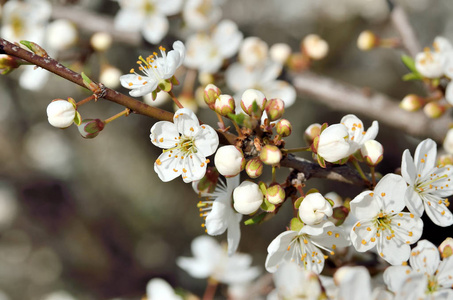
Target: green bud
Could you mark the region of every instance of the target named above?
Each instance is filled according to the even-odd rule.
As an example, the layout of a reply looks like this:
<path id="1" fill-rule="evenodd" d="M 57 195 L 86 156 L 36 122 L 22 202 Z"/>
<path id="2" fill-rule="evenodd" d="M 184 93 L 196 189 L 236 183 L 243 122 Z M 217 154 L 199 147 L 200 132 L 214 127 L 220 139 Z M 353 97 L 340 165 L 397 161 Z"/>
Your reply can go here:
<path id="1" fill-rule="evenodd" d="M 407 111 L 412 112 L 419 110 L 425 104 L 425 100 L 417 95 L 413 94 L 409 94 L 403 98 L 399 105 L 400 107 L 401 108 Z"/>
<path id="2" fill-rule="evenodd" d="M 258 158 L 260 157 L 254 157 L 248 161 L 245 168 L 246 172 L 250 178 L 257 178 L 262 175 L 263 171 L 263 162 Z"/>
<path id="3" fill-rule="evenodd" d="M 285 190 L 278 184 L 276 183 L 267 188 L 266 197 L 266 199 L 271 203 L 275 205 L 282 203 L 285 199 L 286 197 Z"/>
<path id="4" fill-rule="evenodd" d="M 78 127 L 79 133 L 85 138 L 90 139 L 95 137 L 103 130 L 105 125 L 104 122 L 99 119 L 84 119 Z"/>
<path id="5" fill-rule="evenodd" d="M 287 120 L 286 119 L 282 119 L 277 122 L 276 129 L 277 134 L 278 134 L 282 137 L 286 137 L 290 135 L 292 131 L 292 127 L 291 123 Z"/>
<path id="6" fill-rule="evenodd" d="M 274 165 L 279 163 L 282 158 L 282 154 L 279 148 L 273 145 L 265 145 L 261 150 L 259 157 L 262 162 L 269 165 Z"/>
<path id="7" fill-rule="evenodd" d="M 304 134 L 304 138 L 308 145 L 314 144 L 313 143 L 315 139 L 315 138 L 319 136 L 321 132 L 321 124 L 317 123 L 313 123 L 315 124 L 311 124 L 305 131 Z"/>
<path id="8" fill-rule="evenodd" d="M 430 118 L 438 118 L 442 116 L 446 110 L 446 107 L 436 102 L 430 102 L 426 104 L 423 110 L 426 116 Z"/>
<path id="9" fill-rule="evenodd" d="M 274 121 L 279 119 L 283 116 L 285 108 L 285 104 L 282 100 L 278 98 L 274 98 L 267 101 L 265 106 L 265 110 L 268 117 L 269 121 Z"/>
<path id="10" fill-rule="evenodd" d="M 216 99 L 220 96 L 221 92 L 221 91 L 218 87 L 213 84 L 209 84 L 205 87 L 204 92 L 204 100 L 208 107 L 214 110 Z"/>

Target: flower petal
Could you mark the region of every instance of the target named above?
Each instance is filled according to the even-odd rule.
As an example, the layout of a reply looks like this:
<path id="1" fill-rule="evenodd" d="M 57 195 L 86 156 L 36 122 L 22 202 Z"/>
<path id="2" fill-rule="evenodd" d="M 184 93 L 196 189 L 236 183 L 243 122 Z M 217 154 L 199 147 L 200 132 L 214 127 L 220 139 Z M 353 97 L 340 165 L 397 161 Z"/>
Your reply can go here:
<path id="1" fill-rule="evenodd" d="M 427 214 L 432 221 L 434 223 L 439 226 L 445 227 L 449 226 L 453 224 L 453 215 L 449 208 L 444 204 L 443 199 L 438 199 L 440 198 L 430 195 L 424 195 L 423 197 L 425 201 L 423 202 L 425 210 Z"/>
<path id="2" fill-rule="evenodd" d="M 414 214 L 419 217 L 421 217 L 423 213 L 424 209 L 424 207 L 422 199 L 417 191 L 415 191 L 413 186 L 409 186 L 406 191 L 405 196 L 405 203 L 410 212 Z"/>
<path id="3" fill-rule="evenodd" d="M 365 191 L 356 196 L 350 203 L 351 213 L 355 216 L 360 220 L 369 220 L 375 217 L 383 208 L 382 200 L 379 198 L 374 199 L 374 193 L 370 191 Z"/>
<path id="4" fill-rule="evenodd" d="M 178 151 L 168 151 L 161 154 L 154 164 L 154 169 L 155 171 L 163 182 L 167 182 L 172 180 L 181 175 L 183 167 L 182 165 L 182 161 L 178 156 L 182 154 Z"/>
<path id="5" fill-rule="evenodd" d="M 151 132 L 150 137 L 152 143 L 156 146 L 160 148 L 168 149 L 177 146 L 177 142 L 179 141 L 180 136 L 178 131 L 176 127 L 173 123 L 166 121 L 160 121 L 155 123 L 152 127 L 150 131 Z"/>
<path id="6" fill-rule="evenodd" d="M 437 152 L 436 143 L 430 139 L 426 139 L 419 144 L 416 149 L 414 157 L 414 161 L 418 174 L 420 174 L 422 179 L 429 174 L 436 164 L 436 156 Z"/>
<path id="7" fill-rule="evenodd" d="M 194 153 L 182 159 L 182 173 L 183 171 L 182 177 L 184 182 L 187 183 L 197 180 L 200 180 L 205 175 L 207 166 L 207 162 L 205 157 L 198 153 Z"/>
<path id="8" fill-rule="evenodd" d="M 405 180 L 409 185 L 413 185 L 415 184 L 416 176 L 416 168 L 412 157 L 409 150 L 407 148 L 403 153 L 402 158 L 402 162 L 401 171 L 402 175 Z"/>
<path id="9" fill-rule="evenodd" d="M 181 108 L 175 112 L 173 120 L 175 125 L 180 133 L 186 136 L 193 136 L 198 133 L 198 131 L 202 128 L 200 128 L 198 119 L 196 115 L 190 109 L 186 108 Z"/>
<path id="10" fill-rule="evenodd" d="M 144 21 L 141 28 L 141 32 L 144 38 L 149 42 L 153 44 L 159 43 L 167 33 L 169 28 L 169 23 L 166 17 L 162 15 L 156 14 L 148 15 Z"/>
<path id="11" fill-rule="evenodd" d="M 434 275 L 440 263 L 440 257 L 438 249 L 430 242 L 427 240 L 422 240 L 418 242 L 416 247 L 412 249 L 410 259 L 410 264 L 413 269 L 418 272 L 425 273 L 428 275 Z"/>
<path id="12" fill-rule="evenodd" d="M 442 262 L 439 265 L 437 276 L 438 282 L 439 285 L 444 288 L 451 288 L 453 285 L 453 256 L 449 256 L 451 257 L 444 258 Z"/>
<path id="13" fill-rule="evenodd" d="M 182 0 L 156 0 L 155 3 L 159 12 L 164 14 L 168 16 L 178 14 L 181 10 L 183 2 Z"/>
<path id="14" fill-rule="evenodd" d="M 229 217 L 228 222 L 227 240 L 228 244 L 228 254 L 229 256 L 233 255 L 236 251 L 238 247 L 241 236 L 240 226 L 240 222 L 242 218 L 242 214 L 234 213 L 232 209 L 231 210 L 232 212 Z"/>
<path id="15" fill-rule="evenodd" d="M 207 125 L 201 125 L 200 128 L 201 129 L 198 133 L 195 140 L 195 145 L 197 149 L 203 156 L 207 157 L 211 155 L 216 151 L 219 144 L 218 134 L 217 133 L 211 126 Z"/>
<path id="16" fill-rule="evenodd" d="M 138 10 L 131 8 L 132 9 L 125 8 L 121 8 L 118 12 L 115 17 L 114 22 L 114 26 L 116 30 L 127 32 L 137 32 L 141 28 L 143 23 L 145 20 L 145 14 Z"/>
<path id="17" fill-rule="evenodd" d="M 374 190 L 375 195 L 379 196 L 382 200 L 384 205 L 385 211 L 394 213 L 402 211 L 405 206 L 405 195 L 407 187 L 406 183 L 403 178 L 399 175 L 393 174 L 387 174 L 381 179 L 377 185 Z"/>
<path id="18" fill-rule="evenodd" d="M 368 220 L 367 221 L 361 220 L 354 225 L 350 233 L 350 238 L 352 244 L 358 252 L 364 252 L 369 250 L 376 246 L 378 239 L 376 234 L 377 232 L 376 228 L 372 222 Z"/>
<path id="19" fill-rule="evenodd" d="M 383 276 L 384 281 L 386 284 L 389 290 L 395 292 L 399 291 L 409 276 L 414 274 L 415 272 L 408 266 L 390 266 L 384 271 Z"/>
<path id="20" fill-rule="evenodd" d="M 296 93 L 295 89 L 292 85 L 285 81 L 279 80 L 275 80 L 277 81 L 272 81 L 267 83 L 263 87 L 262 92 L 266 95 L 267 99 L 279 98 L 279 99 L 283 100 L 285 104 L 285 109 L 291 106 L 295 103 L 296 99 Z"/>
<path id="21" fill-rule="evenodd" d="M 404 243 L 404 242 L 397 238 L 392 236 L 392 232 L 390 230 L 386 230 L 379 233 L 381 234 L 377 244 L 377 249 L 379 254 L 382 258 L 388 262 L 393 265 L 400 265 L 409 259 L 411 249 L 409 245 Z"/>
<path id="22" fill-rule="evenodd" d="M 269 245 L 267 249 L 268 254 L 265 263 L 265 267 L 268 272 L 273 273 L 277 270 L 278 265 L 284 260 L 284 256 L 289 252 L 288 247 L 293 239 L 297 236 L 298 232 L 289 230 L 291 231 L 286 231 L 277 236 Z"/>

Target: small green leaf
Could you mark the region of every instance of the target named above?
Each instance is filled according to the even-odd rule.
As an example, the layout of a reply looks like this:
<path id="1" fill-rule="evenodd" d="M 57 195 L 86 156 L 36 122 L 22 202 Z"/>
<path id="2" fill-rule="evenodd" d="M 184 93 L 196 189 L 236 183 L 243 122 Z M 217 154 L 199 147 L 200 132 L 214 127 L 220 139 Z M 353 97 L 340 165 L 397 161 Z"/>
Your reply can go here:
<path id="1" fill-rule="evenodd" d="M 267 191 L 267 187 L 265 183 L 261 181 L 259 183 L 259 187 L 263 195 L 266 196 Z"/>
<path id="2" fill-rule="evenodd" d="M 275 205 L 271 203 L 265 198 L 264 199 L 264 200 L 261 206 L 261 209 L 267 212 L 272 212 L 276 209 Z"/>
<path id="3" fill-rule="evenodd" d="M 415 66 L 415 63 L 413 58 L 409 56 L 406 55 L 402 55 L 401 58 L 402 61 L 408 69 L 412 71 L 412 72 L 417 74 L 418 72 Z"/>
<path id="4" fill-rule="evenodd" d="M 402 78 L 403 81 L 422 80 L 424 78 L 419 74 L 411 73 L 407 73 L 409 74 L 405 74 Z"/>
<path id="5" fill-rule="evenodd" d="M 320 193 L 318 192 L 320 191 L 315 188 L 311 188 L 306 194 L 306 195 L 314 193 Z"/>
<path id="6" fill-rule="evenodd" d="M 74 118 L 74 122 L 78 127 L 82 122 L 82 118 L 79 112 L 77 110 Z"/>
<path id="7" fill-rule="evenodd" d="M 263 220 L 267 214 L 267 212 L 263 212 L 249 219 L 244 222 L 245 225 L 251 225 L 258 224 L 263 221 Z"/>
<path id="8" fill-rule="evenodd" d="M 324 159 L 319 155 L 317 155 L 318 164 L 323 168 L 326 168 L 326 164 Z"/>
<path id="9" fill-rule="evenodd" d="M 302 221 L 295 217 L 291 219 L 290 224 L 290 229 L 294 231 L 300 231 L 304 225 Z"/>
<path id="10" fill-rule="evenodd" d="M 68 97 L 68 102 L 70 102 L 73 106 L 76 110 L 77 108 L 77 104 L 75 100 L 71 97 Z"/>
<path id="11" fill-rule="evenodd" d="M 294 208 L 297 209 L 298 209 L 300 205 L 304 198 L 305 197 L 299 197 L 294 203 Z"/>

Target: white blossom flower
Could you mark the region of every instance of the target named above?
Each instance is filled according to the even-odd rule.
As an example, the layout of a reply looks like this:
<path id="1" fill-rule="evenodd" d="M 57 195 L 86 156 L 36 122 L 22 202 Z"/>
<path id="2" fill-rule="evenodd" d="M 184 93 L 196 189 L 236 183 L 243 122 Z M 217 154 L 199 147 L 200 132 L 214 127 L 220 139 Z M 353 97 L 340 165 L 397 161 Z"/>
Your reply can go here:
<path id="1" fill-rule="evenodd" d="M 266 42 L 258 37 L 252 36 L 253 37 L 248 37 L 244 39 L 239 50 L 238 56 L 238 60 L 239 60 L 241 64 L 249 68 L 253 68 L 262 64 L 268 59 L 268 55 L 269 47 Z"/>
<path id="2" fill-rule="evenodd" d="M 249 254 L 238 253 L 228 256 L 224 248 L 215 241 L 212 237 L 206 236 L 199 236 L 192 241 L 191 247 L 194 258 L 184 257 L 179 257 L 176 262 L 179 267 L 183 269 L 195 278 L 210 278 L 225 284 L 244 284 L 253 280 L 260 274 L 260 270 L 256 267 L 251 267 L 252 258 Z"/>
<path id="3" fill-rule="evenodd" d="M 239 186 L 234 189 L 233 194 L 233 205 L 236 211 L 242 214 L 249 214 L 253 213 L 258 210 L 264 200 L 264 196 L 261 191 L 259 187 L 256 183 L 249 181 L 243 181 Z"/>
<path id="4" fill-rule="evenodd" d="M 124 75 L 120 77 L 120 81 L 123 87 L 130 89 L 132 90 L 128 93 L 132 96 L 135 97 L 143 96 L 156 90 L 161 85 L 171 84 L 172 83 L 168 80 L 173 77 L 176 69 L 180 67 L 185 57 L 185 49 L 184 45 L 180 40 L 173 43 L 173 49 L 166 54 L 166 49 L 161 46 L 159 47 L 162 57 L 158 57 L 156 52 L 144 59 L 140 55 L 138 63 L 139 69 L 144 74 L 140 75 L 133 69 L 130 70 L 131 74 Z"/>
<path id="5" fill-rule="evenodd" d="M 323 58 L 327 55 L 329 48 L 328 43 L 319 36 L 315 34 L 310 34 L 305 37 L 302 42 L 302 47 L 305 52 L 310 58 L 315 60 L 319 60 Z"/>
<path id="6" fill-rule="evenodd" d="M 393 174 L 388 174 L 379 181 L 373 192 L 369 191 L 365 191 L 358 195 L 350 202 L 351 212 L 359 221 L 355 223 L 350 233 L 351 241 L 357 251 L 362 252 L 368 251 L 376 246 L 380 256 L 392 265 L 398 265 L 407 260 L 410 254 L 410 244 L 414 243 L 420 238 L 423 228 L 423 223 L 421 219 L 411 213 L 401 212 L 405 206 L 404 201 L 404 195 L 407 188 L 406 184 L 401 176 Z"/>
<path id="7" fill-rule="evenodd" d="M 221 0 L 186 0 L 183 10 L 183 15 L 184 23 L 191 29 L 198 31 L 206 30 L 207 29 L 218 22 L 222 15 L 222 11 L 220 5 L 225 1 Z"/>
<path id="8" fill-rule="evenodd" d="M 191 36 L 186 40 L 187 54 L 184 64 L 187 68 L 197 69 L 201 72 L 215 73 L 220 69 L 223 64 L 224 60 L 233 56 L 237 53 L 240 44 L 243 38 L 243 34 L 238 29 L 237 24 L 230 20 L 222 20 L 212 31 L 211 35 L 204 33 L 198 33 Z"/>
<path id="9" fill-rule="evenodd" d="M 300 219 L 307 225 L 313 225 L 318 224 L 325 220 L 326 217 L 332 216 L 333 211 L 332 207 L 328 201 L 319 193 L 310 193 L 303 199 L 299 207 L 299 211 L 298 211 Z"/>
<path id="10" fill-rule="evenodd" d="M 449 203 L 447 197 L 453 194 L 453 184 L 450 183 L 453 172 L 453 166 L 449 165 L 442 167 L 436 167 L 436 143 L 430 139 L 426 139 L 419 144 L 416 149 L 414 159 L 407 148 L 403 153 L 401 170 L 403 178 L 405 179 L 409 186 L 405 196 L 406 205 L 410 211 L 417 216 L 421 216 L 425 210 L 431 220 L 437 225 L 445 227 L 453 224 L 453 215 L 448 208 Z"/>
<path id="11" fill-rule="evenodd" d="M 200 213 L 205 219 L 205 223 L 206 231 L 209 235 L 214 236 L 222 234 L 227 230 L 228 254 L 231 255 L 235 253 L 238 247 L 241 238 L 240 223 L 243 215 L 234 211 L 232 207 L 232 197 L 233 191 L 239 184 L 239 175 L 234 177 L 226 178 L 226 185 L 223 181 L 219 180 L 213 193 L 200 193 L 200 197 L 206 197 L 206 200 L 200 200 L 199 205 Z M 198 182 L 194 181 L 192 185 L 195 191 L 199 193 L 197 188 Z"/>
<path id="12" fill-rule="evenodd" d="M 453 64 L 452 57 L 453 53 L 451 51 L 453 48 L 449 41 L 442 37 L 436 37 L 433 43 L 434 52 L 430 48 L 425 48 L 424 52 L 418 53 L 415 57 L 415 66 L 418 72 L 423 76 L 429 78 L 438 78 L 445 74 L 449 76 L 453 74 L 452 69 Z"/>
<path id="13" fill-rule="evenodd" d="M 302 269 L 294 262 L 284 262 L 273 275 L 275 285 L 275 289 L 268 295 L 267 300 L 291 299 L 295 299 L 318 300 L 322 293 L 322 289 L 316 273 Z"/>
<path id="14" fill-rule="evenodd" d="M 349 156 L 351 152 L 351 146 L 349 142 L 349 136 L 348 129 L 345 125 L 341 124 L 333 124 L 322 131 L 319 137 L 317 148 L 317 154 L 325 160 L 329 162 L 335 162 Z"/>
<path id="15" fill-rule="evenodd" d="M 229 88 L 235 92 L 234 98 L 239 101 L 241 94 L 246 90 L 252 88 L 262 91 L 267 99 L 279 98 L 285 102 L 285 108 L 287 108 L 294 104 L 296 97 L 296 92 L 293 86 L 287 82 L 282 80 L 276 80 L 282 70 L 282 65 L 268 58 L 265 62 L 253 68 L 250 68 L 238 62 L 231 64 L 226 71 L 225 76 L 226 83 Z M 239 103 L 237 102 L 236 108 L 239 109 Z"/>
<path id="16" fill-rule="evenodd" d="M 164 280 L 160 278 L 152 278 L 148 283 L 146 288 L 147 300 L 183 300 L 183 298 L 175 293 L 173 289 L 170 284 L 169 284 Z"/>
<path id="17" fill-rule="evenodd" d="M 56 51 L 61 51 L 66 50 L 72 46 L 77 42 L 78 37 L 78 33 L 75 25 L 71 22 L 65 19 L 59 19 L 50 23 L 47 28 L 46 33 L 46 37 L 47 45 L 52 48 Z"/>
<path id="18" fill-rule="evenodd" d="M 154 165 L 154 169 L 162 181 L 166 182 L 172 180 L 180 175 L 186 183 L 201 179 L 205 175 L 207 164 L 209 161 L 206 157 L 212 155 L 217 148 L 219 143 L 218 136 L 214 129 L 208 125 L 199 125 L 199 122 L 195 114 L 187 108 L 182 108 L 174 113 L 173 123 L 166 121 L 160 121 L 154 124 L 151 130 L 150 138 L 152 143 L 158 147 L 165 149 L 156 161 Z"/>
<path id="19" fill-rule="evenodd" d="M 66 128 L 70 126 L 74 121 L 76 114 L 76 109 L 73 104 L 68 101 L 61 99 L 53 101 L 47 106 L 47 114 L 49 123 L 53 126 L 59 128 Z"/>
<path id="20" fill-rule="evenodd" d="M 266 270 L 271 273 L 275 272 L 280 264 L 286 261 L 293 261 L 308 270 L 318 274 L 322 271 L 324 264 L 326 258 L 320 249 L 323 249 L 333 256 L 335 248 L 348 246 L 350 243 L 346 235 L 341 228 L 337 227 L 329 221 L 319 224 L 311 226 L 306 224 L 300 231 L 289 230 L 282 233 L 275 238 L 270 244 L 267 249 L 268 253 L 265 264 Z"/>
<path id="21" fill-rule="evenodd" d="M 392 266 L 386 269 L 384 273 L 384 280 L 390 290 L 394 292 L 398 297 L 403 295 L 408 299 L 453 299 L 453 291 L 451 288 L 453 284 L 453 257 L 446 258 L 441 261 L 438 249 L 430 242 L 426 240 L 421 240 L 412 250 L 410 258 L 410 266 Z"/>
<path id="22" fill-rule="evenodd" d="M 362 121 L 353 114 L 348 114 L 341 119 L 340 123 L 345 125 L 347 127 L 349 135 L 349 142 L 351 146 L 350 151 L 350 155 L 354 154 L 358 150 L 364 145 L 364 143 L 370 140 L 374 140 L 377 135 L 379 128 L 377 121 L 373 121 L 371 128 L 370 126 L 366 132 L 365 130 Z"/>
<path id="23" fill-rule="evenodd" d="M 115 17 L 114 25 L 117 30 L 128 32 L 135 32 L 140 31 L 145 39 L 149 42 L 155 44 L 160 42 L 167 33 L 169 28 L 169 24 L 167 16 L 174 15 L 181 11 L 183 0 L 118 0 L 120 7 L 120 9 Z"/>

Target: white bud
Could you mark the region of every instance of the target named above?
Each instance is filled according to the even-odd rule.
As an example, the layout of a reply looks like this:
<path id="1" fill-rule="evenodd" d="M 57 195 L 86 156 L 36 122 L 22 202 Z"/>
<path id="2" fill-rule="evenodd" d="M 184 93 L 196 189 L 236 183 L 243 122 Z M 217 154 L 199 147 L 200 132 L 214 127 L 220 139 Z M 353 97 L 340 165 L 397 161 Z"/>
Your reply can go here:
<path id="1" fill-rule="evenodd" d="M 341 196 L 335 192 L 330 192 L 326 194 L 323 196 L 327 199 L 330 199 L 334 203 L 333 208 L 338 207 L 343 205 L 343 200 Z"/>
<path id="2" fill-rule="evenodd" d="M 245 113 L 246 113 L 251 116 L 252 112 L 252 108 L 253 102 L 257 102 L 256 103 L 261 111 L 263 111 L 267 100 L 265 96 L 261 91 L 254 89 L 247 89 L 242 95 L 241 102 L 241 106 Z"/>
<path id="3" fill-rule="evenodd" d="M 236 211 L 242 214 L 250 214 L 256 211 L 261 205 L 263 201 L 263 195 L 258 185 L 255 183 L 248 181 L 243 181 L 239 186 L 234 189 L 233 193 L 233 197 L 234 207 Z"/>
<path id="4" fill-rule="evenodd" d="M 318 143 L 317 148 L 317 154 L 329 162 L 335 162 L 350 155 L 351 146 L 348 141 L 349 141 L 349 135 L 348 130 L 346 126 L 342 124 L 335 124 L 328 127 L 320 134 Z"/>
<path id="5" fill-rule="evenodd" d="M 449 129 L 444 140 L 443 145 L 444 149 L 450 154 L 453 154 L 453 129 Z"/>
<path id="6" fill-rule="evenodd" d="M 62 99 L 57 100 L 53 101 L 48 105 L 47 110 L 47 114 L 49 123 L 53 126 L 59 128 L 65 128 L 70 126 L 73 122 L 75 117 L 76 111 L 73 104 L 67 101 Z"/>
<path id="7" fill-rule="evenodd" d="M 220 94 L 216 99 L 214 105 L 215 111 L 219 114 L 223 116 L 228 116 L 228 114 L 236 112 L 235 111 L 235 102 L 232 96 L 224 94 Z"/>
<path id="8" fill-rule="evenodd" d="M 263 63 L 267 60 L 268 56 L 268 46 L 266 42 L 257 37 L 248 37 L 244 39 L 238 54 L 239 61 L 244 65 L 248 67 L 255 67 Z"/>
<path id="9" fill-rule="evenodd" d="M 375 166 L 382 160 L 383 156 L 383 152 L 384 150 L 382 145 L 378 142 L 374 140 L 367 140 L 362 146 L 360 150 L 362 155 L 365 159 L 366 163 L 371 166 Z"/>
<path id="10" fill-rule="evenodd" d="M 292 52 L 292 51 L 291 47 L 287 44 L 283 43 L 278 43 L 276 44 L 275 44 L 270 47 L 269 54 L 272 60 L 281 64 L 285 64 L 289 58 Z"/>
<path id="11" fill-rule="evenodd" d="M 363 51 L 367 51 L 372 49 L 377 46 L 378 40 L 378 39 L 376 35 L 372 32 L 368 30 L 366 30 L 361 33 L 358 38 L 357 43 L 358 48 Z"/>
<path id="12" fill-rule="evenodd" d="M 73 24 L 69 21 L 64 19 L 60 19 L 54 21 L 48 25 L 48 27 L 46 31 L 48 46 L 59 51 L 67 49 L 76 43 L 78 38 L 78 34 L 77 30 Z"/>
<path id="13" fill-rule="evenodd" d="M 316 34 L 310 34 L 303 39 L 302 46 L 304 51 L 310 58 L 315 60 L 319 60 L 323 58 L 327 55 L 329 48 L 328 43 Z"/>
<path id="14" fill-rule="evenodd" d="M 112 43 L 112 38 L 110 34 L 105 32 L 97 32 L 91 37 L 90 42 L 91 46 L 97 51 L 101 52 L 105 51 L 110 48 L 110 47 Z"/>
<path id="15" fill-rule="evenodd" d="M 226 177 L 233 177 L 237 175 L 244 169 L 245 165 L 245 159 L 243 154 L 241 150 L 236 147 L 232 145 L 227 145 L 229 146 L 224 146 L 219 148 L 216 153 L 214 158 L 214 162 L 217 169 L 220 174 Z"/>
<path id="16" fill-rule="evenodd" d="M 299 216 L 304 223 L 308 225 L 313 225 L 321 223 L 326 217 L 332 216 L 333 211 L 332 207 L 328 201 L 319 193 L 311 193 L 306 196 L 302 201 L 299 207 Z"/>
<path id="17" fill-rule="evenodd" d="M 102 69 L 99 79 L 103 84 L 109 88 L 115 89 L 116 88 L 120 85 L 120 79 L 121 75 L 123 75 L 121 71 L 117 68 L 112 66 L 107 66 Z"/>

